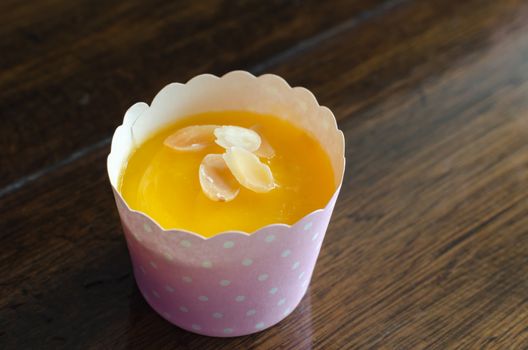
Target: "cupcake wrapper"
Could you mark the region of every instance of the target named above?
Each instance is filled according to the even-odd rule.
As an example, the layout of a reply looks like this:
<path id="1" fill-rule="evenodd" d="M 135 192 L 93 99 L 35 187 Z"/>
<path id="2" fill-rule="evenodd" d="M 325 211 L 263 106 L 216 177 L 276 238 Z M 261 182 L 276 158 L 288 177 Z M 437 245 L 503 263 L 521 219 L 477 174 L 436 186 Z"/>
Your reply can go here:
<path id="1" fill-rule="evenodd" d="M 282 225 L 270 225 L 250 235 L 243 235 L 238 232 L 226 232 L 208 239 L 203 239 L 182 231 L 163 231 L 146 216 L 129 211 L 119 195 L 115 193 L 122 222 L 134 268 L 134 273 L 140 290 L 152 308 L 169 321 L 186 330 L 210 336 L 235 336 L 249 334 L 269 327 L 280 321 L 294 310 L 306 292 L 337 196 L 337 192 L 325 209 L 314 212 L 292 226 Z"/>
<path id="2" fill-rule="evenodd" d="M 163 89 L 155 98 L 151 107 L 143 103 L 136 104 L 128 110 L 123 123 L 115 132 L 111 152 L 108 158 L 108 170 L 139 289 L 152 308 L 168 321 L 189 331 L 210 336 L 226 337 L 250 334 L 267 328 L 279 322 L 295 309 L 306 292 L 341 185 L 344 166 L 344 140 L 329 109 L 319 106 L 312 94 L 303 88 L 299 99 L 299 88 L 291 88 L 279 77 L 267 75 L 257 78 L 245 72 L 233 72 L 221 78 L 206 75 L 195 78 L 185 85 L 172 84 Z M 209 110 L 227 110 L 244 109 L 284 116 L 287 110 L 292 121 L 316 135 L 329 154 L 336 174 L 336 190 L 326 207 L 310 213 L 293 225 L 277 224 L 266 226 L 251 234 L 240 232 L 225 232 L 207 239 L 195 233 L 182 230 L 164 230 L 147 215 L 129 208 L 116 188 L 119 173 L 130 152 L 159 128 L 174 121 L 174 115 L 183 116 Z M 195 101 L 208 101 L 206 108 Z M 295 107 L 290 106 L 292 99 L 300 104 Z M 256 93 L 259 97 L 257 102 L 251 99 Z M 287 97 L 282 89 L 294 96 Z M 315 114 L 320 119 L 309 119 Z M 183 107 L 178 101 L 185 101 Z"/>

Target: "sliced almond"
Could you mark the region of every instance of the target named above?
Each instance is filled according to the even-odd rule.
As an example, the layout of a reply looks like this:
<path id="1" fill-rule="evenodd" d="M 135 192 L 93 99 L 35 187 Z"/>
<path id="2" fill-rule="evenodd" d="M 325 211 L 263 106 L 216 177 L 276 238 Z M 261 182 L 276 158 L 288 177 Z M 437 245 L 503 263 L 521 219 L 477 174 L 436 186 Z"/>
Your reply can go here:
<path id="1" fill-rule="evenodd" d="M 231 147 L 224 153 L 223 158 L 231 172 L 241 185 L 255 192 L 262 193 L 267 192 L 275 188 L 275 185 L 272 173 L 270 169 L 266 164 L 262 163 L 256 155 L 245 149 L 240 147 Z"/>
<path id="2" fill-rule="evenodd" d="M 199 168 L 199 181 L 204 194 L 210 199 L 214 201 L 230 201 L 234 199 L 239 192 L 239 185 L 226 164 L 221 154 L 209 154 L 203 158 Z"/>
<path id="3" fill-rule="evenodd" d="M 263 157 L 269 159 L 273 158 L 275 156 L 275 152 L 273 148 L 266 138 L 261 135 L 263 134 L 259 132 L 259 128 L 258 126 L 254 126 L 250 129 L 258 133 L 261 139 L 261 144 L 259 148 L 254 152 L 258 157 Z"/>
<path id="4" fill-rule="evenodd" d="M 228 149 L 231 147 L 239 147 L 251 152 L 255 151 L 260 147 L 261 143 L 261 139 L 259 135 L 253 130 L 237 126 L 222 126 L 214 130 L 214 134 L 216 138 L 215 142 L 223 148 Z"/>
<path id="5" fill-rule="evenodd" d="M 164 145 L 178 151 L 195 151 L 203 149 L 215 141 L 214 130 L 219 127 L 215 125 L 195 125 L 193 126 L 189 126 L 178 130 L 164 140 Z"/>

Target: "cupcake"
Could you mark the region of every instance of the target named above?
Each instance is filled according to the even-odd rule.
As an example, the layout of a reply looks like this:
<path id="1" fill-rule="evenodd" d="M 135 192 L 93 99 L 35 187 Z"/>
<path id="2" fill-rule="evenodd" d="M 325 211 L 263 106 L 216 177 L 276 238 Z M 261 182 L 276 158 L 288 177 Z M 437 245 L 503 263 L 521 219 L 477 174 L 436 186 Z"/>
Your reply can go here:
<path id="1" fill-rule="evenodd" d="M 273 75 L 254 76 L 246 72 L 236 71 L 223 76 L 199 75 L 185 84 L 171 83 L 158 92 L 151 105 L 137 103 L 126 112 L 123 123 L 115 131 L 107 164 L 109 176 L 128 245 L 138 287 L 151 307 L 171 323 L 189 331 L 210 336 L 238 336 L 256 332 L 276 324 L 294 310 L 306 292 L 342 181 L 344 169 L 344 139 L 330 110 L 319 105 L 312 94 L 304 88 L 292 88 L 280 77 Z"/>

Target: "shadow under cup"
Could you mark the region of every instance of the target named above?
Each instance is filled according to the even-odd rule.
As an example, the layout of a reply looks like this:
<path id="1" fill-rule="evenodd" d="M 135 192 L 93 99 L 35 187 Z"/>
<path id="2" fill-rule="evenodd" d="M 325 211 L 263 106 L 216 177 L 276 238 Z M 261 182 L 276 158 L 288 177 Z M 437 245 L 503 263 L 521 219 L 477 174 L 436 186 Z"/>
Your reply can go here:
<path id="1" fill-rule="evenodd" d="M 160 91 L 150 106 L 143 103 L 136 104 L 127 111 L 122 125 L 116 129 L 112 142 L 112 149 L 108 159 L 108 171 L 131 258 L 138 287 L 152 308 L 171 323 L 195 333 L 222 337 L 246 335 L 265 329 L 279 322 L 294 310 L 306 292 L 342 182 L 344 167 L 344 140 L 332 114 L 327 108 L 319 106 L 312 94 L 304 88 L 291 88 L 282 78 L 272 75 L 255 77 L 248 73 L 238 71 L 229 73 L 221 78 L 210 75 L 198 76 L 185 84 L 170 84 Z M 314 135 L 329 154 L 336 177 L 336 190 L 326 207 L 310 213 L 291 226 L 282 224 L 268 225 L 249 235 L 242 232 L 227 232 L 208 238 L 182 230 L 164 230 L 147 215 L 130 209 L 117 190 L 119 174 L 130 153 L 154 132 L 175 121 L 175 116 L 185 116 L 215 110 L 244 110 L 281 116 Z"/>

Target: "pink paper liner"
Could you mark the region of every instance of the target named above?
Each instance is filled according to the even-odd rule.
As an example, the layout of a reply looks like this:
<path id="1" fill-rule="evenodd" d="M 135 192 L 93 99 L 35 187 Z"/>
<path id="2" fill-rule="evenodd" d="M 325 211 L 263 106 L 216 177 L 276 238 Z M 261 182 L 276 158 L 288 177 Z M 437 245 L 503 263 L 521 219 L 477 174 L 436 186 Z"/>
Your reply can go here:
<path id="1" fill-rule="evenodd" d="M 244 235 L 238 232 L 229 232 L 206 239 L 178 230 L 164 231 L 145 215 L 130 211 L 117 193 L 115 195 L 130 253 L 138 286 L 148 303 L 161 315 L 170 322 L 184 329 L 201 334 L 220 337 L 245 335 L 265 329 L 277 323 L 294 310 L 306 292 L 337 196 L 337 192 L 324 209 L 312 213 L 293 225 L 270 225 L 250 235 Z"/>
<path id="2" fill-rule="evenodd" d="M 267 328 L 279 322 L 294 310 L 306 292 L 341 185 L 344 166 L 344 144 L 341 133 L 337 132 L 337 140 L 325 138 L 322 143 L 340 150 L 340 154 L 331 154 L 339 183 L 333 196 L 325 207 L 310 213 L 293 225 L 277 224 L 266 226 L 250 234 L 236 231 L 222 233 L 207 239 L 195 233 L 182 230 L 164 230 L 146 214 L 130 209 L 115 187 L 117 170 L 129 151 L 131 140 L 128 131 L 142 114 L 149 109 L 148 105 L 139 102 L 128 110 L 123 123 L 115 132 L 108 161 L 109 175 L 130 254 L 138 287 L 150 306 L 168 321 L 188 331 L 209 336 L 228 337 L 250 334 Z M 210 79 L 238 79 L 254 84 L 253 80 L 260 79 L 264 82 L 284 86 L 293 91 L 301 88 L 291 88 L 279 77 L 268 75 L 258 78 L 244 72 L 233 72 L 221 78 L 208 75 L 195 77 L 188 83 Z M 317 105 L 325 115 L 325 128 L 329 133 L 328 110 Z M 315 99 L 305 88 L 301 92 L 306 100 Z M 163 93 L 164 88 L 154 100 L 153 106 Z M 340 165 L 338 156 L 343 160 Z"/>

